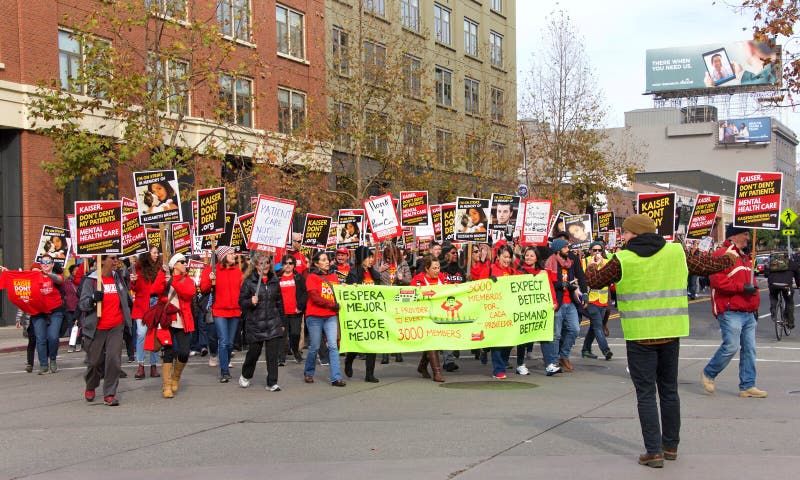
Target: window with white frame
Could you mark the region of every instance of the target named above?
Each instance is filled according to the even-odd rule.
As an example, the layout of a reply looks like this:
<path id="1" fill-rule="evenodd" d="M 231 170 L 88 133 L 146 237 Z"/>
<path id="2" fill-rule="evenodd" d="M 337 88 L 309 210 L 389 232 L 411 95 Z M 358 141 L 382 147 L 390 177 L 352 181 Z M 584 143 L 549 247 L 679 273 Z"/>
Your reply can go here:
<path id="1" fill-rule="evenodd" d="M 150 54 L 148 67 L 152 73 L 149 87 L 154 99 L 163 103 L 163 109 L 171 113 L 187 115 L 189 107 L 189 90 L 188 86 L 189 64 L 185 61 L 160 57 L 155 54 Z"/>
<path id="2" fill-rule="evenodd" d="M 306 112 L 306 94 L 302 92 L 280 87 L 278 89 L 278 131 L 285 134 L 290 134 L 304 127 Z"/>
<path id="3" fill-rule="evenodd" d="M 250 42 L 250 15 L 249 0 L 218 0 L 217 7 L 217 19 L 219 23 L 219 28 L 222 34 L 247 42 Z"/>
<path id="4" fill-rule="evenodd" d="M 436 129 L 436 158 L 439 166 L 451 166 L 453 161 L 452 144 L 453 136 L 452 132 L 442 129 Z"/>
<path id="5" fill-rule="evenodd" d="M 89 42 L 72 32 L 66 30 L 58 29 L 59 64 L 59 79 L 61 88 L 70 92 L 88 95 L 104 99 L 105 95 L 100 86 L 91 78 L 100 76 L 101 72 L 86 73 L 82 79 L 82 69 L 105 68 L 111 60 L 106 56 L 110 53 L 111 43 L 105 40 L 93 36 Z"/>
<path id="6" fill-rule="evenodd" d="M 451 44 L 451 29 L 450 21 L 451 11 L 448 9 L 438 4 L 434 4 L 434 31 L 435 41 L 447 45 Z"/>
<path id="7" fill-rule="evenodd" d="M 404 54 L 403 61 L 403 68 L 405 91 L 406 94 L 417 98 L 421 98 L 421 60 L 418 58 L 408 54 Z"/>
<path id="8" fill-rule="evenodd" d="M 479 81 L 465 76 L 464 86 L 465 84 L 465 112 L 476 115 L 480 114 L 480 101 L 479 97 L 480 83 Z"/>
<path id="9" fill-rule="evenodd" d="M 301 59 L 305 59 L 304 22 L 304 14 L 276 3 L 276 29 L 277 51 L 280 53 Z"/>
<path id="10" fill-rule="evenodd" d="M 464 49 L 465 53 L 474 57 L 478 57 L 478 23 L 466 17 L 464 19 Z"/>
<path id="11" fill-rule="evenodd" d="M 187 21 L 188 17 L 187 0 L 146 0 L 145 5 L 149 13 L 168 18 L 181 21 Z"/>
<path id="12" fill-rule="evenodd" d="M 492 65 L 499 68 L 503 68 L 503 36 L 493 31 L 490 34 L 490 57 Z"/>
<path id="13" fill-rule="evenodd" d="M 490 3 L 490 9 L 496 12 L 501 13 L 502 13 L 503 9 L 503 1 L 501 0 L 491 0 Z"/>
<path id="14" fill-rule="evenodd" d="M 491 117 L 493 121 L 502 122 L 504 119 L 504 91 L 501 89 L 492 86 L 491 93 Z"/>
<path id="15" fill-rule="evenodd" d="M 402 26 L 418 33 L 420 27 L 419 18 L 419 0 L 401 0 L 401 12 Z"/>
<path id="16" fill-rule="evenodd" d="M 351 106 L 347 104 L 339 102 L 334 102 L 333 106 L 334 120 L 334 126 L 336 133 L 336 144 L 343 149 L 350 149 L 351 145 L 351 137 L 350 133 L 351 121 Z"/>
<path id="17" fill-rule="evenodd" d="M 364 10 L 375 15 L 383 17 L 385 16 L 385 0 L 363 0 Z"/>
<path id="18" fill-rule="evenodd" d="M 349 75 L 349 63 L 348 34 L 341 28 L 337 26 L 333 26 L 333 44 L 332 49 L 333 69 L 341 75 Z"/>
<path id="19" fill-rule="evenodd" d="M 365 79 L 369 82 L 376 82 L 383 76 L 386 63 L 386 46 L 382 44 L 369 40 L 364 40 L 364 65 Z"/>
<path id="20" fill-rule="evenodd" d="M 440 66 L 435 66 L 436 103 L 443 106 L 452 107 L 453 104 L 452 99 L 452 72 Z"/>
<path id="21" fill-rule="evenodd" d="M 221 74 L 219 78 L 219 88 L 220 100 L 227 109 L 222 119 L 230 123 L 246 127 L 253 127 L 252 109 L 253 95 L 252 84 L 252 80 L 242 77 L 237 77 L 225 74 Z"/>

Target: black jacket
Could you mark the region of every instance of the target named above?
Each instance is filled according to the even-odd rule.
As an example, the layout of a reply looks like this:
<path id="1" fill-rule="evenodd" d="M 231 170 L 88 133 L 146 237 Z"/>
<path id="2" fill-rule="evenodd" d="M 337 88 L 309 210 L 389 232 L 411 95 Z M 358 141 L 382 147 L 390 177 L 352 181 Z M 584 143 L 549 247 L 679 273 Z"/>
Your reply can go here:
<path id="1" fill-rule="evenodd" d="M 364 280 L 364 268 L 360 266 L 356 268 L 354 265 L 351 269 L 348 275 L 345 284 L 362 284 Z M 374 267 L 370 267 L 370 274 L 373 280 L 376 285 L 381 285 L 381 280 L 380 275 Z"/>
<path id="2" fill-rule="evenodd" d="M 770 271 L 768 263 L 765 269 L 765 274 L 768 280 L 768 285 L 772 286 L 775 283 L 781 283 L 791 286 L 793 281 L 796 287 L 800 287 L 800 266 L 791 259 L 788 263 L 788 269 L 783 271 Z"/>
<path id="3" fill-rule="evenodd" d="M 244 323 L 244 340 L 248 343 L 255 343 L 283 336 L 284 332 L 283 326 L 285 322 L 285 316 L 283 312 L 283 303 L 279 283 L 276 277 L 272 276 L 266 283 L 262 283 L 258 291 L 258 305 L 253 305 L 251 299 L 255 294 L 261 276 L 255 270 L 243 283 L 240 291 L 239 302 Z"/>

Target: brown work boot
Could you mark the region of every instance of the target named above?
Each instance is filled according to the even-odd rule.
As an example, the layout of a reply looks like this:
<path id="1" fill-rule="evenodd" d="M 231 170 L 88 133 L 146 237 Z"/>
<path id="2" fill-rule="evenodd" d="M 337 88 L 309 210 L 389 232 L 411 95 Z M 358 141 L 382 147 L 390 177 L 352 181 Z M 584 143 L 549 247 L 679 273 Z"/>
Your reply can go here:
<path id="1" fill-rule="evenodd" d="M 433 381 L 438 382 L 445 382 L 445 380 L 441 373 L 441 366 L 438 349 L 433 351 L 428 351 L 427 354 L 431 367 Z"/>
<path id="2" fill-rule="evenodd" d="M 742 390 L 738 393 L 740 397 L 751 398 L 767 398 L 767 392 L 759 389 L 754 386 L 746 390 Z"/>
<path id="3" fill-rule="evenodd" d="M 164 362 L 162 365 L 162 398 L 173 398 L 174 396 L 172 389 L 172 371 L 173 367 L 172 363 Z"/>
<path id="4" fill-rule="evenodd" d="M 135 374 L 134 378 L 137 380 L 145 378 L 145 372 L 144 365 L 140 363 Z"/>
<path id="5" fill-rule="evenodd" d="M 677 448 L 671 450 L 664 447 L 662 447 L 663 455 L 665 460 L 668 460 L 673 461 L 677 459 L 678 453 Z"/>
<path id="6" fill-rule="evenodd" d="M 570 372 L 574 371 L 574 369 L 571 365 L 568 359 L 560 358 L 559 363 L 565 371 Z"/>
<path id="7" fill-rule="evenodd" d="M 427 370 L 428 362 L 429 364 L 428 356 L 428 352 L 423 352 L 418 366 L 417 370 L 423 378 L 431 378 Z"/>
<path id="8" fill-rule="evenodd" d="M 662 468 L 664 463 L 664 456 L 661 454 L 648 454 L 646 453 L 639 456 L 638 463 L 641 465 L 645 465 L 652 468 Z"/>
<path id="9" fill-rule="evenodd" d="M 150 377 L 153 378 L 157 378 L 161 376 L 158 371 L 158 369 L 156 365 L 151 365 L 150 368 Z"/>

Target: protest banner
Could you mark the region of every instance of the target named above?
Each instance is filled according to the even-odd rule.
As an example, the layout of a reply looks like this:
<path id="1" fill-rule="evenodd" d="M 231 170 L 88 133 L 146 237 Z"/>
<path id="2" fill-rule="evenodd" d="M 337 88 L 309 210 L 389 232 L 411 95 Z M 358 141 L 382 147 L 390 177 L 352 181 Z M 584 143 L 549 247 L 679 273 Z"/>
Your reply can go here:
<path id="1" fill-rule="evenodd" d="M 241 225 L 240 221 L 241 217 L 239 217 L 234 223 L 231 241 L 231 246 L 236 253 L 249 253 L 249 250 L 246 245 L 245 238 Z"/>
<path id="2" fill-rule="evenodd" d="M 123 214 L 122 219 L 122 256 L 127 257 L 136 255 L 148 251 L 145 227 L 140 223 L 139 219 L 138 210 L 134 210 Z M 123 200 L 123 211 L 125 209 Z"/>
<path id="3" fill-rule="evenodd" d="M 35 258 L 36 263 L 40 261 L 43 255 L 48 254 L 53 260 L 54 264 L 59 264 L 63 269 L 68 259 L 71 249 L 71 241 L 69 235 L 69 231 L 66 229 L 47 225 L 43 225 Z"/>
<path id="4" fill-rule="evenodd" d="M 332 217 L 307 213 L 305 219 L 303 230 L 303 237 L 300 245 L 310 248 L 321 249 L 326 249 Z"/>
<path id="5" fill-rule="evenodd" d="M 225 228 L 222 234 L 208 235 L 202 237 L 202 249 L 207 250 L 213 250 L 220 246 L 231 246 L 231 242 L 233 234 L 234 225 L 238 215 L 234 212 L 225 212 Z"/>
<path id="6" fill-rule="evenodd" d="M 180 254 L 187 255 L 192 253 L 193 242 L 193 238 L 189 222 L 178 222 L 171 225 L 172 237 L 172 254 Z"/>
<path id="7" fill-rule="evenodd" d="M 356 214 L 344 214 L 340 212 L 336 224 L 336 248 L 346 248 L 353 249 L 359 245 L 362 237 L 360 227 L 363 221 L 362 215 Z"/>
<path id="8" fill-rule="evenodd" d="M 425 226 L 429 225 L 429 216 L 428 191 L 400 191 L 400 218 L 402 227 L 407 227 L 411 226 L 416 227 Z"/>
<path id="9" fill-rule="evenodd" d="M 159 229 L 155 228 L 146 228 L 146 234 L 148 249 L 157 248 L 160 253 L 163 253 L 161 233 Z"/>
<path id="10" fill-rule="evenodd" d="M 168 222 L 178 222 L 182 221 L 178 180 L 175 169 L 155 171 L 133 172 L 134 186 L 140 219 L 140 223 L 145 224 Z"/>
<path id="11" fill-rule="evenodd" d="M 776 230 L 780 228 L 781 199 L 781 193 L 783 174 L 779 172 L 747 172 L 737 171 L 736 194 L 734 200 L 734 226 L 744 228 L 767 229 Z"/>
<path id="12" fill-rule="evenodd" d="M 519 213 L 521 197 L 517 196 L 505 194 L 493 193 L 491 197 L 490 210 L 491 215 L 488 229 L 502 231 L 507 241 L 512 241 L 514 230 L 516 226 Z"/>
<path id="13" fill-rule="evenodd" d="M 441 219 L 442 241 L 445 242 L 451 242 L 455 241 L 456 210 L 456 202 L 443 204 L 441 206 Z"/>
<path id="14" fill-rule="evenodd" d="M 455 241 L 487 242 L 488 238 L 488 234 L 489 200 L 480 198 L 457 197 L 456 204 Z"/>
<path id="15" fill-rule="evenodd" d="M 433 225 L 434 234 L 434 238 L 437 242 L 442 243 L 442 205 L 430 205 L 431 224 Z"/>
<path id="16" fill-rule="evenodd" d="M 695 201 L 694 207 L 687 229 L 686 238 L 695 239 L 701 239 L 710 235 L 714 225 L 719 207 L 721 197 L 717 195 L 698 194 Z"/>
<path id="17" fill-rule="evenodd" d="M 122 254 L 122 248 L 121 238 L 122 234 L 121 201 L 76 201 L 75 206 L 77 243 L 76 248 L 77 255 L 83 256 L 107 254 Z"/>
<path id="18" fill-rule="evenodd" d="M 121 197 L 122 205 L 122 212 L 123 218 L 126 214 L 133 213 L 138 213 L 138 206 L 135 200 L 125 197 Z"/>
<path id="19" fill-rule="evenodd" d="M 41 281 L 43 277 L 41 272 L 35 271 L 18 271 L 8 269 L 0 272 L 0 290 L 6 290 L 9 301 L 26 313 L 33 315 L 49 311 L 46 300 L 41 292 Z"/>
<path id="20" fill-rule="evenodd" d="M 522 213 L 523 225 L 519 243 L 524 246 L 540 246 L 547 245 L 548 241 L 548 230 L 552 201 L 548 200 L 530 199 L 524 199 L 522 202 Z"/>
<path id="21" fill-rule="evenodd" d="M 390 192 L 382 195 L 371 197 L 363 201 L 363 204 L 367 223 L 371 230 L 372 236 L 372 240 L 376 243 L 398 237 L 402 235 L 402 231 L 393 198 L 392 199 Z"/>
<path id="22" fill-rule="evenodd" d="M 202 189 L 197 191 L 197 211 L 194 212 L 195 219 L 195 228 L 198 236 L 204 236 L 224 233 L 225 227 L 225 209 L 226 205 L 225 192 L 225 187 L 220 188 Z"/>
<path id="23" fill-rule="evenodd" d="M 639 193 L 637 199 L 637 213 L 650 216 L 657 228 L 657 234 L 663 236 L 666 240 L 670 241 L 674 240 L 676 223 L 675 220 L 676 196 L 676 192 L 658 192 L 654 193 Z"/>
<path id="24" fill-rule="evenodd" d="M 296 205 L 295 201 L 263 195 L 259 195 L 251 230 L 247 240 L 247 245 L 250 250 L 265 252 L 272 252 L 276 249 L 285 248 L 291 228 L 291 223 Z"/>
<path id="25" fill-rule="evenodd" d="M 568 216 L 563 218 L 565 230 L 568 235 L 568 243 L 571 250 L 580 250 L 588 248 L 592 241 L 591 214 L 578 215 Z"/>
<path id="26" fill-rule="evenodd" d="M 460 284 L 421 286 L 391 286 L 337 285 L 334 289 L 336 300 L 340 304 L 339 319 L 341 330 L 341 351 L 370 353 L 436 350 L 465 350 L 523 344 L 534 341 L 551 341 L 553 337 L 553 302 L 548 274 L 499 277 L 496 282 L 488 279 Z"/>
<path id="27" fill-rule="evenodd" d="M 598 233 L 602 233 L 607 232 L 614 230 L 615 226 L 615 213 L 608 211 L 597 212 L 597 229 Z"/>

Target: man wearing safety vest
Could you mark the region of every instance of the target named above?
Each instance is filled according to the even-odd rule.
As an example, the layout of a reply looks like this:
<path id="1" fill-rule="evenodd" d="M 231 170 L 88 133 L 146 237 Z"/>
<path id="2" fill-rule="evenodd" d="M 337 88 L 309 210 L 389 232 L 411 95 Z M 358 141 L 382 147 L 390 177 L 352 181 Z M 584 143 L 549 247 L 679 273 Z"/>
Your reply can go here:
<path id="1" fill-rule="evenodd" d="M 688 273 L 706 275 L 721 271 L 733 265 L 737 253 L 730 252 L 716 258 L 709 255 L 687 256 L 680 244 L 667 242 L 656 233 L 656 226 L 649 216 L 638 214 L 627 218 L 622 225 L 624 247 L 603 266 L 601 255 L 594 255 L 586 270 L 586 279 L 590 287 L 598 289 L 616 283 L 617 301 L 626 346 L 630 375 L 636 390 L 638 411 L 646 452 L 638 457 L 639 464 L 657 468 L 663 467 L 664 459 L 676 460 L 679 440 L 680 422 L 680 402 L 677 383 L 679 352 L 679 337 L 689 336 L 688 300 L 686 294 L 686 280 Z M 656 399 L 656 391 L 660 401 L 660 415 Z"/>

